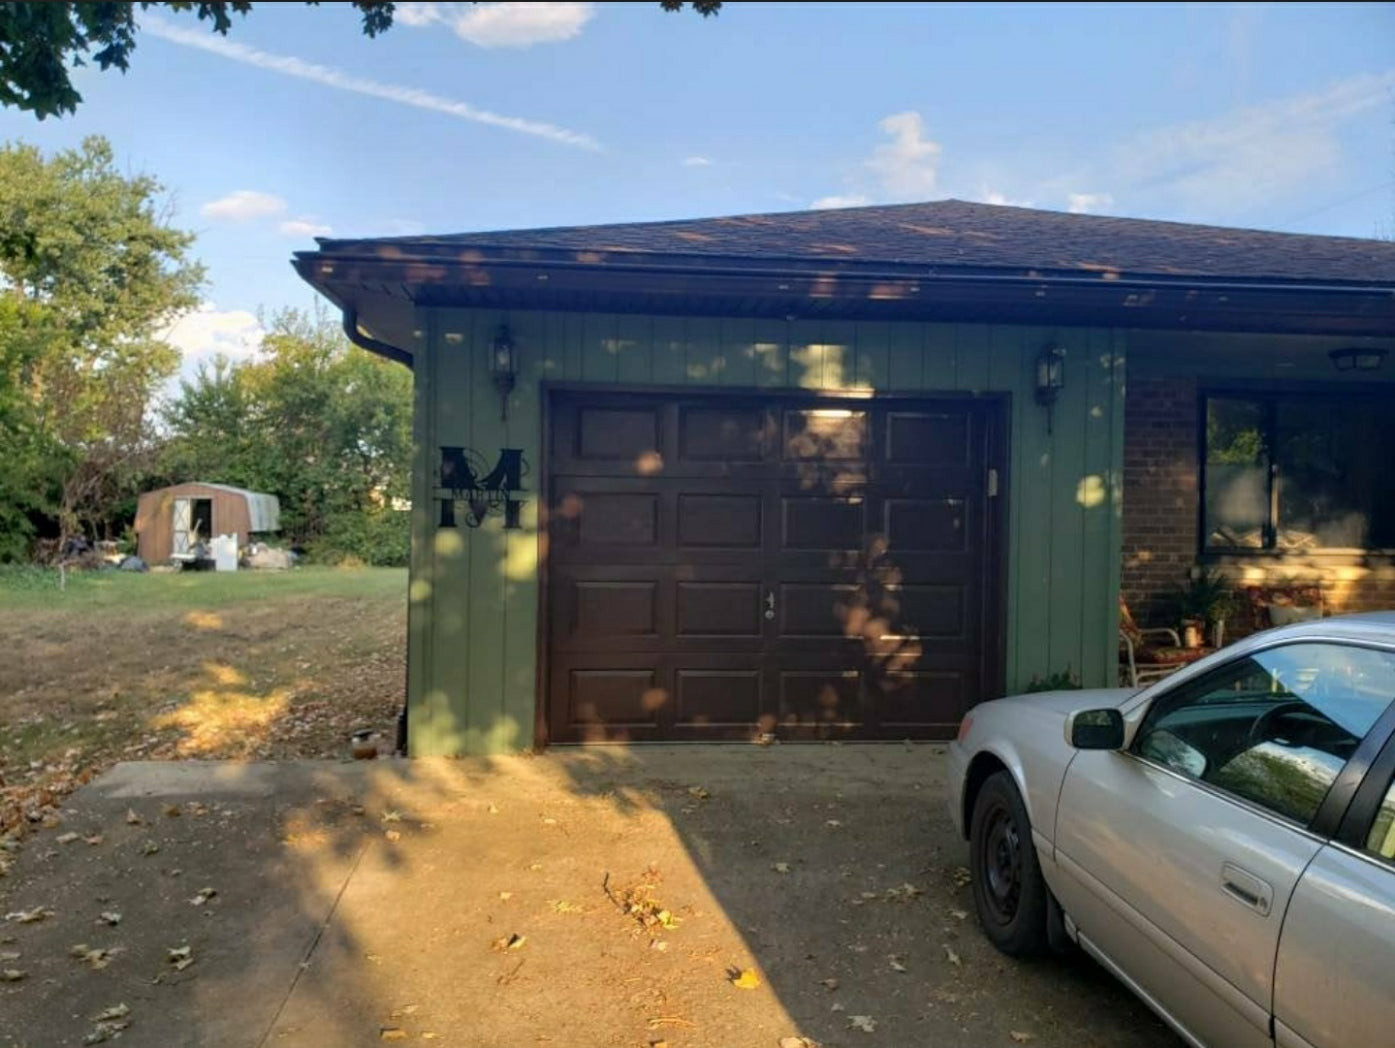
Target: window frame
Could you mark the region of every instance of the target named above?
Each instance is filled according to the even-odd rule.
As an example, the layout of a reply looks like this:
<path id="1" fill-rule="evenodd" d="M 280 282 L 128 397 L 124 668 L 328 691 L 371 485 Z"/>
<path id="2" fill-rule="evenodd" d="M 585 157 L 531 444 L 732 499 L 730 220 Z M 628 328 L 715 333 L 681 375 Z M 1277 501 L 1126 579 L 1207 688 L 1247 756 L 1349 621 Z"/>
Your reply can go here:
<path id="1" fill-rule="evenodd" d="M 1207 563 L 1240 557 L 1279 559 L 1287 557 L 1345 557 L 1371 555 L 1395 558 L 1395 547 L 1321 547 L 1304 550 L 1278 549 L 1280 468 L 1277 458 L 1279 402 L 1286 400 L 1303 400 L 1350 405 L 1353 401 L 1370 405 L 1388 401 L 1395 410 L 1395 390 L 1363 390 L 1325 385 L 1316 387 L 1223 385 L 1198 388 L 1196 431 L 1197 441 L 1196 457 L 1198 473 L 1196 541 L 1199 562 Z M 1263 545 L 1259 547 L 1231 546 L 1208 546 L 1207 495 L 1209 457 L 1208 434 L 1208 406 L 1214 400 L 1246 400 L 1259 404 L 1263 408 L 1265 445 L 1269 450 L 1266 498 L 1267 518 L 1262 526 Z"/>

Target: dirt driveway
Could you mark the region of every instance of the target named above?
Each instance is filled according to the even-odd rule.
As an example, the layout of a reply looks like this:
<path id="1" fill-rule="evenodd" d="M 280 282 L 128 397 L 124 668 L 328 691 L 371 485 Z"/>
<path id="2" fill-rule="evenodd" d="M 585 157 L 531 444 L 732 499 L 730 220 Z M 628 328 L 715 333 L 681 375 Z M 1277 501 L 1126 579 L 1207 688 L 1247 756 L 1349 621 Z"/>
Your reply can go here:
<path id="1" fill-rule="evenodd" d="M 546 756 L 436 762 L 123 764 L 70 798 L 62 825 L 30 838 L 0 890 L 0 971 L 0 1045 L 77 1045 L 120 1035 L 121 1046 L 356 1046 L 398 1041 L 484 1048 L 650 1046 L 728 1048 L 824 1045 L 1177 1048 L 1178 1042 L 1140 1005 L 1089 963 L 1016 965 L 991 951 L 973 925 L 963 843 L 954 838 L 944 811 L 941 753 L 935 746 L 800 746 L 554 750 Z"/>

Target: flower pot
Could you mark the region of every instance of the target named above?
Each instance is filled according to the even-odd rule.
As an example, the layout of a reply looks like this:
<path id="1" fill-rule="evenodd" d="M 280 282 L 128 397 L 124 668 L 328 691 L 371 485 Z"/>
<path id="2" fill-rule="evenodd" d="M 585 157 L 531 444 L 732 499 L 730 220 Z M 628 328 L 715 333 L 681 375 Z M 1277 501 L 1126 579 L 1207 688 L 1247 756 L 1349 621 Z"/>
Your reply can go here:
<path id="1" fill-rule="evenodd" d="M 1185 648 L 1192 649 L 1199 648 L 1203 646 L 1204 623 L 1199 620 L 1187 620 L 1182 623 L 1181 639 Z"/>

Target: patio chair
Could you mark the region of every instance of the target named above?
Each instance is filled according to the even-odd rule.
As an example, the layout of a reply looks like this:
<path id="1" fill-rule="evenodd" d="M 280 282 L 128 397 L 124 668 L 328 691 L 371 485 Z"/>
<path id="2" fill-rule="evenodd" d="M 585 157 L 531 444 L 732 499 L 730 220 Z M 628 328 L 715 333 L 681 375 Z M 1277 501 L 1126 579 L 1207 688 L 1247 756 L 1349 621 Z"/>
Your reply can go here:
<path id="1" fill-rule="evenodd" d="M 1121 653 L 1119 669 L 1120 686 L 1141 687 L 1166 677 L 1215 650 L 1211 648 L 1185 648 L 1176 630 L 1166 627 L 1143 628 L 1137 625 L 1122 597 L 1119 602 L 1120 614 L 1119 638 Z"/>

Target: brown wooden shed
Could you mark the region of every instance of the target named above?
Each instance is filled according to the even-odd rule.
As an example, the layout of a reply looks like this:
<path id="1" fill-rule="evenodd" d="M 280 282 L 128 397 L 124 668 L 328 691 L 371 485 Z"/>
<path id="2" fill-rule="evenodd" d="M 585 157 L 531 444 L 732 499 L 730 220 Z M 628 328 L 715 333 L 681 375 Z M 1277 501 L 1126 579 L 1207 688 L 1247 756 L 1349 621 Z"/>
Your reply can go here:
<path id="1" fill-rule="evenodd" d="M 135 523 L 139 556 L 150 564 L 192 559 L 195 545 L 218 535 L 237 535 L 239 547 L 247 544 L 251 534 L 279 531 L 279 502 L 276 496 L 215 483 L 192 482 L 147 492 L 139 497 Z"/>

